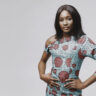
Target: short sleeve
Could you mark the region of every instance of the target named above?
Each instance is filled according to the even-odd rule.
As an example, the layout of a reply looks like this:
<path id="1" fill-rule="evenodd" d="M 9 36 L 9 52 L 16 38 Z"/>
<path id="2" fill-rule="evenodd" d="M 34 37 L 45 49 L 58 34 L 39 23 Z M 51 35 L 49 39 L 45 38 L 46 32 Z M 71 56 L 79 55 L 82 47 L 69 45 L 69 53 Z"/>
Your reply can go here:
<path id="1" fill-rule="evenodd" d="M 85 41 L 81 48 L 82 55 L 85 57 L 89 57 L 95 60 L 96 60 L 96 43 L 90 38 L 86 35 L 85 36 Z"/>
<path id="2" fill-rule="evenodd" d="M 45 50 L 48 54 L 49 52 L 49 47 L 45 47 L 44 52 Z"/>
<path id="3" fill-rule="evenodd" d="M 45 47 L 44 51 L 48 53 L 50 53 L 50 49 L 49 49 L 51 45 L 52 44 L 46 45 L 45 43 Z"/>

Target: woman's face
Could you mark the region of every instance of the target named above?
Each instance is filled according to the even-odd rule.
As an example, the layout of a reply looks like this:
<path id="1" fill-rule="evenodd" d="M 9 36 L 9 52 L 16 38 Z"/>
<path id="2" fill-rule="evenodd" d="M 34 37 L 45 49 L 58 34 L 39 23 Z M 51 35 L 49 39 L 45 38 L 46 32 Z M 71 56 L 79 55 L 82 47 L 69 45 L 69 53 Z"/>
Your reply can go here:
<path id="1" fill-rule="evenodd" d="M 71 30 L 73 26 L 73 20 L 71 15 L 68 11 L 64 10 L 63 10 L 60 15 L 59 18 L 59 24 L 62 31 L 66 33 L 71 31 Z"/>

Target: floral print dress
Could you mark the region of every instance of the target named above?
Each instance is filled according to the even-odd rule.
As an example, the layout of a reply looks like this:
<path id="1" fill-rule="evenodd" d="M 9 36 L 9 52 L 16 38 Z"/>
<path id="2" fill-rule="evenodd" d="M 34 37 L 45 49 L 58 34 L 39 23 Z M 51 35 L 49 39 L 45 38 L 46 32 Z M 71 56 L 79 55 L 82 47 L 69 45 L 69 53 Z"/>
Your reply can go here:
<path id="1" fill-rule="evenodd" d="M 54 79 L 55 78 L 60 80 L 55 82 L 59 83 L 60 87 L 56 87 L 54 86 L 50 87 L 48 83 L 46 89 L 46 96 L 82 96 L 82 90 L 70 88 L 65 88 L 64 85 L 65 84 L 69 82 L 71 81 L 69 81 L 65 82 L 65 80 L 69 78 L 73 78 L 78 79 L 79 77 L 79 72 L 83 61 L 85 57 L 89 57 L 95 60 L 96 60 L 96 45 L 87 35 L 83 35 L 77 40 L 74 39 L 76 38 L 72 35 L 69 37 L 64 37 L 59 40 L 56 41 L 52 43 L 47 46 L 45 46 L 45 50 L 44 51 L 48 52 L 46 53 L 51 53 L 52 57 L 52 62 L 51 75 Z M 95 77 L 96 76 L 96 72 L 94 72 Z"/>

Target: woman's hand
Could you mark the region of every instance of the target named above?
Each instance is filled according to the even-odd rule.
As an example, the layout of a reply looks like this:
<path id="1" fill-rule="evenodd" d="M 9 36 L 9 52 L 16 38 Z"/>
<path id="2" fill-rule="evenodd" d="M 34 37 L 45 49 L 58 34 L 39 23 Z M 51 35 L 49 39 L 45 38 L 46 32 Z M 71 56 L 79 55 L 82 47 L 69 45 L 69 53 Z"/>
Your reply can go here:
<path id="1" fill-rule="evenodd" d="M 70 81 L 70 82 L 64 85 L 64 87 L 69 88 L 82 89 L 84 88 L 84 83 L 79 79 L 75 79 L 69 78 L 71 79 L 67 79 L 64 81 Z"/>
<path id="2" fill-rule="evenodd" d="M 54 86 L 59 87 L 59 84 L 55 82 L 59 80 L 58 79 L 52 78 L 51 73 L 47 73 L 49 74 L 42 74 L 41 79 L 47 83 L 48 83 L 50 87 Z"/>

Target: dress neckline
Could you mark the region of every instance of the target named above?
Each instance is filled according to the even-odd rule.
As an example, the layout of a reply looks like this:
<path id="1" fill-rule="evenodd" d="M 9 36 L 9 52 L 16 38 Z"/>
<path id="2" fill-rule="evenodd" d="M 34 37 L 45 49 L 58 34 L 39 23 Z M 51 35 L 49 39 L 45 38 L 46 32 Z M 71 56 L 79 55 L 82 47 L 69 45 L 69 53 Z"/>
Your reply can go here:
<path id="1" fill-rule="evenodd" d="M 57 41 L 60 43 L 69 42 L 74 40 L 76 38 L 72 35 L 68 37 L 63 37 L 59 40 Z"/>

